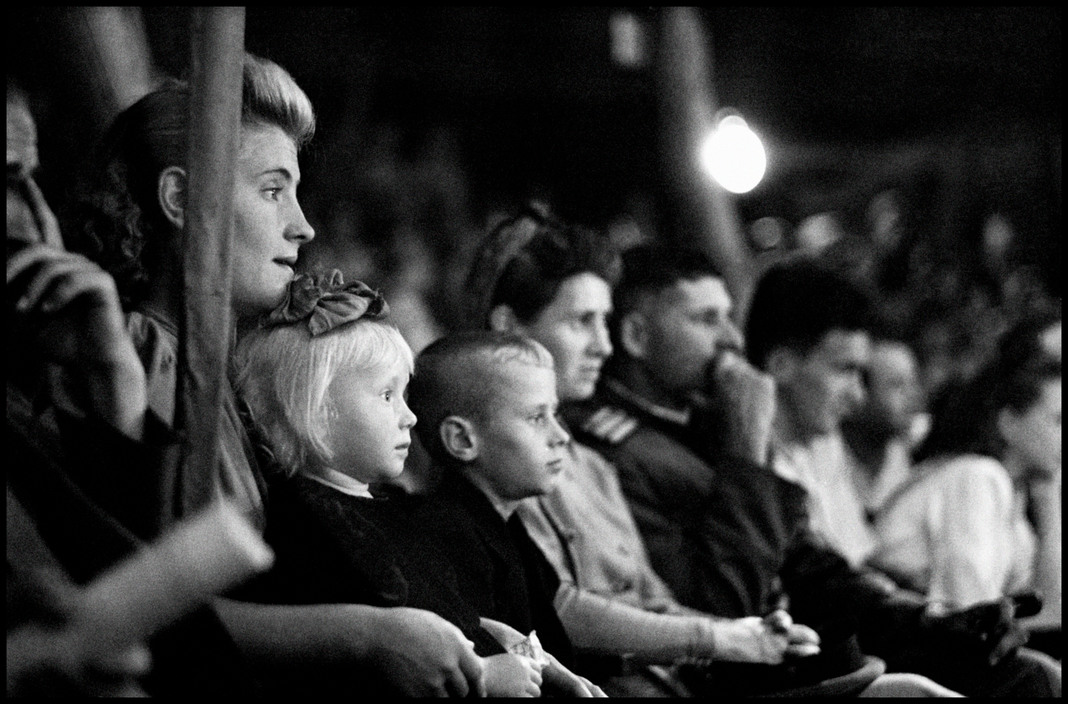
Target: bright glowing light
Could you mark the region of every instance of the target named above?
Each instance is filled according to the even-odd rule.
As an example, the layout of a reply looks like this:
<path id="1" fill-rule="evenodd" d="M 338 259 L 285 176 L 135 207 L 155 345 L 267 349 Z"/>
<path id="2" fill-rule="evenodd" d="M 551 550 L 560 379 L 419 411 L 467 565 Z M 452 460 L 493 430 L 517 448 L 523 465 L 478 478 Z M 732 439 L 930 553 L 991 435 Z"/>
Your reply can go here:
<path id="1" fill-rule="evenodd" d="M 742 117 L 735 115 L 728 115 L 720 120 L 716 127 L 705 140 L 701 148 L 700 157 L 703 168 L 724 188 L 733 193 L 740 194 L 748 192 L 759 184 L 766 170 L 767 160 L 764 148 L 759 138 L 749 127 Z"/>

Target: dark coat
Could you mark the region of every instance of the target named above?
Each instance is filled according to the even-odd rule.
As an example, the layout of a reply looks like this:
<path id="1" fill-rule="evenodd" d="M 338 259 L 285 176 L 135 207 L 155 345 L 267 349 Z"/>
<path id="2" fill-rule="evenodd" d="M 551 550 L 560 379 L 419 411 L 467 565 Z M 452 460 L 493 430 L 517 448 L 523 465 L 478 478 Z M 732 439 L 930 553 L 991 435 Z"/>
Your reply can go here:
<path id="1" fill-rule="evenodd" d="M 507 523 L 478 489 L 452 472 L 447 472 L 437 491 L 417 502 L 405 529 L 395 526 L 398 541 L 432 570 L 442 556 L 455 570 L 460 591 L 481 616 L 503 622 L 525 634 L 535 630 L 543 646 L 566 667 L 573 667 L 572 647 L 552 603 L 560 582 L 551 566 L 530 538 L 516 516 Z"/>
<path id="2" fill-rule="evenodd" d="M 1033 663 L 1011 654 L 992 669 L 985 661 L 985 647 L 969 633 L 955 632 L 925 618 L 923 598 L 898 588 L 880 575 L 856 569 L 809 529 L 805 489 L 765 468 L 721 452 L 698 408 L 688 425 L 654 413 L 624 393 L 614 392 L 611 383 L 602 385 L 593 401 L 566 406 L 562 412 L 576 436 L 614 463 L 654 566 L 684 605 L 728 617 L 764 615 L 778 606 L 787 606 L 795 621 L 814 627 L 822 636 L 821 655 L 782 667 L 714 665 L 710 681 L 725 686 L 734 681 L 743 693 L 751 682 L 764 689 L 791 687 L 833 678 L 856 663 L 859 650 L 885 659 L 893 670 L 920 672 L 964 694 L 1031 696 L 1047 688 Z M 623 410 L 635 421 L 625 436 L 600 437 L 584 428 L 585 421 L 606 405 Z"/>
<path id="3" fill-rule="evenodd" d="M 403 498 L 361 498 L 348 495 L 299 474 L 291 479 L 271 478 L 266 539 L 275 551 L 275 562 L 270 572 L 249 589 L 249 595 L 261 601 L 298 604 L 323 603 L 354 603 L 385 607 L 404 606 L 432 611 L 453 623 L 475 642 L 478 653 L 484 656 L 505 652 L 503 647 L 479 626 L 479 614 L 459 591 L 450 565 L 436 556 L 433 569 L 392 539 L 393 525 L 404 524 L 406 511 Z"/>

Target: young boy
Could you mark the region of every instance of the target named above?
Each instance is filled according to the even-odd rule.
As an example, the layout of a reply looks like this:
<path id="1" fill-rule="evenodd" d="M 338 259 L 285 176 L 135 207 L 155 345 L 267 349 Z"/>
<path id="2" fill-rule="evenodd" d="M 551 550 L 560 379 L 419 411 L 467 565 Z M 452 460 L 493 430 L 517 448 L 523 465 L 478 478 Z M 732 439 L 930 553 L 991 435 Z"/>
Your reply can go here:
<path id="1" fill-rule="evenodd" d="M 564 465 L 569 436 L 556 419 L 558 401 L 552 355 L 540 344 L 521 335 L 480 331 L 446 336 L 427 347 L 417 358 L 407 401 L 420 420 L 415 431 L 442 473 L 438 490 L 416 506 L 404 525 L 390 526 L 390 533 L 411 552 L 426 551 L 443 554 L 456 571 L 460 590 L 481 616 L 500 621 L 524 634 L 536 632 L 536 639 L 567 668 L 573 663 L 572 647 L 552 604 L 559 582 L 554 571 L 527 534 L 514 511 L 521 500 L 548 492 Z M 546 684 L 550 684 L 551 669 L 545 669 Z M 588 685 L 595 695 L 600 688 Z"/>

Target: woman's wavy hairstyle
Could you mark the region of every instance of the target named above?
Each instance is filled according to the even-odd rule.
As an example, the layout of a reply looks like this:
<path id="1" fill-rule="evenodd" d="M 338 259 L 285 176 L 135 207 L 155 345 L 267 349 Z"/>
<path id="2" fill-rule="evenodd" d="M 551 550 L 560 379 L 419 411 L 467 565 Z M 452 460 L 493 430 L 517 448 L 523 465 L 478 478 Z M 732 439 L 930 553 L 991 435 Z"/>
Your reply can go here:
<path id="1" fill-rule="evenodd" d="M 561 284 L 570 277 L 585 272 L 593 273 L 614 286 L 620 275 L 621 264 L 619 252 L 604 233 L 558 221 L 549 215 L 541 205 L 530 204 L 513 217 L 497 225 L 481 244 L 466 283 L 468 324 L 475 329 L 487 328 L 489 314 L 496 305 L 507 304 L 522 323 L 530 323 L 555 297 Z"/>
<path id="2" fill-rule="evenodd" d="M 160 209 L 157 196 L 159 174 L 170 166 L 187 166 L 187 133 L 190 90 L 188 82 L 171 78 L 118 115 L 98 146 L 93 173 L 85 176 L 77 190 L 71 216 L 74 220 L 72 247 L 95 259 L 114 276 L 125 307 L 132 307 L 146 296 L 149 283 L 155 278 L 167 253 L 175 248 L 175 231 Z M 311 102 L 289 73 L 274 62 L 246 53 L 244 60 L 241 121 L 243 126 L 264 125 L 278 126 L 293 139 L 298 149 L 310 142 L 317 124 Z"/>
<path id="3" fill-rule="evenodd" d="M 232 370 L 235 388 L 249 415 L 259 444 L 269 454 L 273 467 L 290 477 L 305 468 L 312 470 L 330 466 L 333 456 L 328 437 L 328 420 L 339 411 L 329 392 L 332 382 L 343 369 L 372 368 L 401 359 L 410 375 L 413 369 L 413 353 L 393 322 L 363 318 L 314 337 L 302 323 L 255 329 L 245 334 L 238 344 L 233 357 Z"/>

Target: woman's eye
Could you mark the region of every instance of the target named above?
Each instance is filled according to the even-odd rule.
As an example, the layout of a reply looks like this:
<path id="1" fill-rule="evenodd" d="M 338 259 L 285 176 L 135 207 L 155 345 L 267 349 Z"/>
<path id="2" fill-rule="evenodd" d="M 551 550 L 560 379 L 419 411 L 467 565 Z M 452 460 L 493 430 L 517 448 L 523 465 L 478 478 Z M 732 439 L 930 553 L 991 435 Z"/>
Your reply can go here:
<path id="1" fill-rule="evenodd" d="M 277 200 L 283 188 L 277 187 L 270 188 L 264 189 L 264 193 L 267 194 L 267 197 L 272 200 Z"/>

